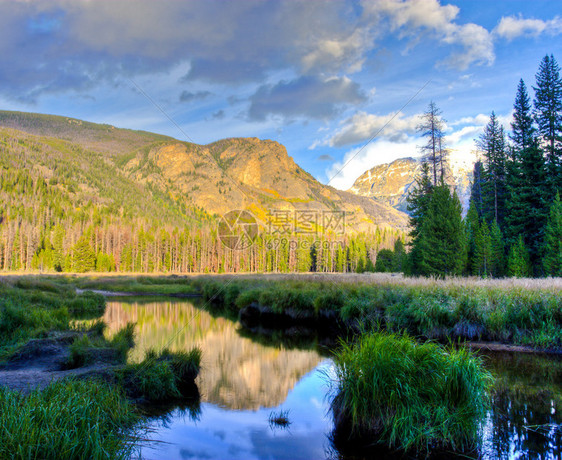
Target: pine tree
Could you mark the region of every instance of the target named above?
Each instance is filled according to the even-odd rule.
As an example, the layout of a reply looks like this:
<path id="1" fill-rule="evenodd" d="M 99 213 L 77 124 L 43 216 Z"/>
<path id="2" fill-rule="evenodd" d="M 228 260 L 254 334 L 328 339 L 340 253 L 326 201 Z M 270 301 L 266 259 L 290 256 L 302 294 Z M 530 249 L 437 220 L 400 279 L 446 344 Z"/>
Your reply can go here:
<path id="1" fill-rule="evenodd" d="M 421 258 L 421 247 L 419 243 L 421 228 L 429 209 L 429 205 L 433 188 L 430 177 L 429 166 L 427 162 L 423 162 L 421 174 L 416 180 L 416 184 L 414 189 L 407 199 L 408 204 L 407 208 L 410 215 L 409 221 L 411 230 L 409 234 L 410 238 L 410 249 L 406 273 L 411 274 L 421 274 L 420 270 Z"/>
<path id="2" fill-rule="evenodd" d="M 89 240 L 84 234 L 73 247 L 72 262 L 72 269 L 74 272 L 81 273 L 93 271 L 95 270 L 96 256 L 90 245 Z"/>
<path id="3" fill-rule="evenodd" d="M 505 136 L 503 128 L 500 124 L 494 112 L 492 112 L 490 119 L 478 141 L 478 147 L 482 150 L 484 157 L 484 173 L 480 180 L 482 184 L 480 192 L 482 196 L 482 214 L 488 223 L 497 221 L 498 225 L 502 226 L 506 210 L 506 197 L 507 193 L 506 176 L 506 153 Z"/>
<path id="4" fill-rule="evenodd" d="M 562 276 L 562 203 L 560 199 L 560 194 L 557 194 L 553 203 L 550 209 L 550 213 L 545 232 L 545 242 L 543 260 L 544 270 L 547 275 L 556 276 Z"/>
<path id="5" fill-rule="evenodd" d="M 480 227 L 480 221 L 474 199 L 471 198 L 468 212 L 464 220 L 464 225 L 466 248 L 466 257 L 468 262 L 466 270 L 467 274 L 478 275 L 478 269 L 475 265 L 476 235 Z"/>
<path id="6" fill-rule="evenodd" d="M 424 219 L 420 233 L 419 244 L 421 255 L 420 273 L 426 275 L 435 275 L 441 277 L 461 274 L 464 268 L 465 261 L 463 255 L 465 250 L 464 231 L 461 218 L 462 208 L 456 192 L 451 195 L 449 188 L 443 184 L 434 188 L 432 192 L 427 215 Z"/>
<path id="7" fill-rule="evenodd" d="M 64 257 L 65 257 L 63 245 L 64 235 L 64 230 L 61 225 L 57 225 L 54 230 L 53 247 L 53 266 L 55 270 L 59 272 L 63 271 L 64 265 Z"/>
<path id="8" fill-rule="evenodd" d="M 376 272 L 391 272 L 394 258 L 394 252 L 389 249 L 381 249 L 377 254 L 376 263 L 374 268 Z"/>
<path id="9" fill-rule="evenodd" d="M 427 110 L 422 117 L 422 122 L 418 125 L 417 130 L 422 136 L 427 138 L 426 144 L 422 148 L 424 155 L 424 160 L 430 163 L 432 167 L 433 179 L 433 185 L 436 186 L 439 180 L 444 181 L 444 165 L 446 161 L 446 151 L 444 143 L 444 135 L 443 131 L 444 125 L 444 121 L 441 117 L 442 112 L 438 108 L 432 100 L 429 105 Z"/>
<path id="10" fill-rule="evenodd" d="M 406 263 L 407 254 L 404 247 L 404 244 L 400 238 L 395 241 L 393 254 L 392 269 L 393 272 L 404 272 Z"/>
<path id="11" fill-rule="evenodd" d="M 533 119 L 531 113 L 531 105 L 526 86 L 523 80 L 521 79 L 518 85 L 516 99 L 514 105 L 514 110 L 513 121 L 511 125 L 512 131 L 510 137 L 517 152 L 531 146 L 533 142 L 536 130 L 533 125 Z"/>
<path id="12" fill-rule="evenodd" d="M 524 237 L 524 242 L 529 251 L 531 263 L 537 272 L 543 267 L 539 262 L 540 252 L 542 245 L 547 214 L 547 205 L 549 198 L 545 160 L 539 147 L 532 123 L 530 104 L 524 83 L 520 81 L 514 107 L 515 111 L 511 138 L 514 143 L 508 167 L 508 178 L 507 185 L 508 193 L 504 232 L 507 245 L 513 247 L 517 244 L 519 236 Z"/>
<path id="13" fill-rule="evenodd" d="M 508 276 L 517 277 L 526 277 L 531 274 L 531 270 L 529 258 L 529 254 L 526 247 L 522 236 L 519 236 L 516 243 L 511 248 L 508 255 L 507 272 Z"/>
<path id="14" fill-rule="evenodd" d="M 544 145 L 546 153 L 549 176 L 551 179 L 551 193 L 554 194 L 556 189 L 562 186 L 562 81 L 560 77 L 560 72 L 558 64 L 552 55 L 546 55 L 541 62 L 539 69 L 536 75 L 536 81 L 534 105 L 534 111 L 533 115 L 538 127 L 538 132 Z"/>
<path id="15" fill-rule="evenodd" d="M 500 277 L 504 276 L 505 272 L 504 240 L 503 235 L 500 228 L 498 224 L 494 221 L 490 230 L 491 246 L 491 265 L 492 275 L 495 277 Z"/>
<path id="16" fill-rule="evenodd" d="M 482 161 L 479 160 L 475 162 L 473 170 L 473 178 L 471 186 L 470 206 L 472 206 L 477 214 L 478 219 L 482 219 L 484 206 L 483 201 L 483 192 L 482 190 L 484 178 L 484 169 Z"/>
<path id="17" fill-rule="evenodd" d="M 475 274 L 484 277 L 489 277 L 492 273 L 492 249 L 490 232 L 486 221 L 484 220 L 475 233 L 474 242 L 475 246 L 473 262 L 472 264 Z"/>

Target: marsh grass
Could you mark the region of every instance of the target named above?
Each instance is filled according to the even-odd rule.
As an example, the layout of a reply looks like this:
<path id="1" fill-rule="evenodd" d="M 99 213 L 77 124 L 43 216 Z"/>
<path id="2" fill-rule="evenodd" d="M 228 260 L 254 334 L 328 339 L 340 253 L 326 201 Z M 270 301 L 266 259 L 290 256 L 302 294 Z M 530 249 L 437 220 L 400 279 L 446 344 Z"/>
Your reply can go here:
<path id="1" fill-rule="evenodd" d="M 139 419 L 135 410 L 118 389 L 96 382 L 66 380 L 53 383 L 42 391 L 36 390 L 27 395 L 0 387 L 0 458 L 16 458 L 59 459 L 63 458 L 86 459 L 129 458 L 135 447 L 134 431 L 130 431 Z"/>
<path id="2" fill-rule="evenodd" d="M 478 438 L 480 423 L 485 415 L 488 404 L 488 393 L 492 379 L 480 360 L 465 349 L 447 350 L 433 343 L 420 344 L 405 335 L 375 333 L 362 335 L 356 345 L 343 344 L 335 359 L 336 367 L 335 396 L 331 404 L 335 427 L 334 432 L 334 442 L 342 444 L 350 443 L 372 444 L 423 455 L 435 450 L 469 451 L 475 447 Z"/>
<path id="3" fill-rule="evenodd" d="M 94 278 L 82 278 L 75 281 L 76 286 L 82 289 L 87 289 L 129 293 L 168 295 L 186 295 L 198 293 L 196 289 L 187 277 L 173 276 L 164 277 L 160 276 L 132 276 L 110 277 L 102 276 Z"/>
<path id="4" fill-rule="evenodd" d="M 89 292 L 77 294 L 73 288 L 64 283 L 56 283 L 46 279 L 30 278 L 32 279 L 15 278 L 12 283 L 0 283 L 0 358 L 5 358 L 16 348 L 32 338 L 39 338 L 47 336 L 50 332 L 70 330 L 72 326 L 72 320 L 87 317 L 99 317 L 105 311 L 105 301 L 103 296 Z"/>
<path id="5" fill-rule="evenodd" d="M 130 397 L 144 400 L 148 402 L 162 402 L 174 400 L 185 396 L 189 396 L 194 384 L 194 380 L 200 371 L 201 351 L 198 347 L 188 352 L 171 352 L 167 348 L 159 353 L 154 350 L 149 350 L 142 362 L 129 364 L 117 372 L 118 381 Z"/>
<path id="6" fill-rule="evenodd" d="M 116 350 L 122 362 L 126 362 L 129 350 L 134 347 L 135 341 L 135 331 L 136 323 L 128 322 L 125 327 L 121 329 L 113 336 L 109 342 L 110 346 Z"/>
<path id="7" fill-rule="evenodd" d="M 238 311 L 252 304 L 258 304 L 276 313 L 291 313 L 295 316 L 318 316 L 322 313 L 335 312 L 341 320 L 352 326 L 360 323 L 368 327 L 379 326 L 391 332 L 405 331 L 416 336 L 445 341 L 452 339 L 497 341 L 525 345 L 542 349 L 562 349 L 562 291 L 556 287 L 562 284 L 558 279 L 542 280 L 487 280 L 465 279 L 438 280 L 426 279 L 404 279 L 399 277 L 362 275 L 318 275 L 241 276 L 232 281 L 225 277 L 205 277 L 197 281 L 205 300 Z M 330 283 L 330 279 L 342 281 L 337 284 Z"/>

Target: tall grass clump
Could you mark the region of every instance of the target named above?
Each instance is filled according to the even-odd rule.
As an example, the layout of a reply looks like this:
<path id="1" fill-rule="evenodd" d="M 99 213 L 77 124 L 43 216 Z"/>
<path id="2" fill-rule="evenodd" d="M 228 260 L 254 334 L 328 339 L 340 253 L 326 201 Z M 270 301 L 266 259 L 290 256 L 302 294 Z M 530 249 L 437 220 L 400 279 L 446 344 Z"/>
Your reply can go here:
<path id="1" fill-rule="evenodd" d="M 151 402 L 161 402 L 174 400 L 189 395 L 190 390 L 193 390 L 194 381 L 200 371 L 201 351 L 198 347 L 188 352 L 172 352 L 166 349 L 159 353 L 153 350 L 148 351 L 143 362 L 130 364 L 118 372 L 118 380 L 130 397 Z"/>
<path id="2" fill-rule="evenodd" d="M 122 362 L 126 362 L 128 353 L 129 350 L 134 347 L 135 341 L 135 331 L 136 323 L 129 322 L 113 336 L 109 343 L 110 343 L 111 347 L 115 349 L 119 356 Z"/>
<path id="3" fill-rule="evenodd" d="M 135 438 L 130 430 L 139 419 L 134 408 L 117 389 L 98 382 L 78 381 L 67 380 L 53 383 L 44 390 L 36 390 L 27 395 L 0 387 L 0 458 L 51 459 L 88 459 L 129 458 L 135 448 Z"/>
<path id="4" fill-rule="evenodd" d="M 447 350 L 431 342 L 419 344 L 408 336 L 384 333 L 364 334 L 355 345 L 343 344 L 342 348 L 336 355 L 336 394 L 331 404 L 335 427 L 333 435 L 334 442 L 345 447 L 346 443 L 375 446 L 414 452 L 418 455 L 425 455 L 436 450 L 469 451 L 477 445 L 480 424 L 486 412 L 491 376 L 483 367 L 481 360 L 465 349 Z"/>

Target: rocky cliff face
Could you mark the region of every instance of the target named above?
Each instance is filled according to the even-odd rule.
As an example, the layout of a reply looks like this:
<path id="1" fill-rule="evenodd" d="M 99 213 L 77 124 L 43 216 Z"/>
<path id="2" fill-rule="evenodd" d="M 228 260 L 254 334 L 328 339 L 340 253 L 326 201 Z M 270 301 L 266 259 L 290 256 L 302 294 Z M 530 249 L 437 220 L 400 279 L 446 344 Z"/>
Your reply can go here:
<path id="1" fill-rule="evenodd" d="M 223 140 L 207 145 L 199 145 L 176 142 L 155 146 L 147 152 L 140 152 L 123 167 L 128 175 L 136 181 L 150 184 L 175 197 L 187 197 L 191 205 L 202 208 L 208 213 L 220 215 L 234 209 L 250 209 L 260 220 L 265 221 L 270 210 L 298 211 L 345 211 L 347 228 L 357 231 L 369 231 L 376 225 L 404 229 L 407 225 L 407 216 L 386 203 L 338 190 L 320 183 L 295 163 L 282 145 L 274 141 L 254 138 L 236 138 Z"/>
<path id="2" fill-rule="evenodd" d="M 415 181 L 421 172 L 421 163 L 413 158 L 402 158 L 387 164 L 378 165 L 362 174 L 348 191 L 357 195 L 368 197 L 379 203 L 389 205 L 402 212 L 407 212 L 407 197 L 415 186 Z M 463 210 L 467 212 L 470 196 L 470 182 L 472 178 L 472 170 L 473 164 L 469 158 L 461 160 L 453 156 L 446 170 L 446 182 L 455 189 L 463 206 Z"/>

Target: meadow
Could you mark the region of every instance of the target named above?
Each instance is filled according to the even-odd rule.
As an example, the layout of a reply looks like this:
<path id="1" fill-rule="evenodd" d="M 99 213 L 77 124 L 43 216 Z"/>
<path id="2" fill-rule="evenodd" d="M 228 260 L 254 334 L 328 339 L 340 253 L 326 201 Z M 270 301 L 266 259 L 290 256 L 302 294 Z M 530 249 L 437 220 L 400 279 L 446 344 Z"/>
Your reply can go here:
<path id="1" fill-rule="evenodd" d="M 0 279 L 0 365 L 9 369 L 15 357 L 27 356 L 30 343 L 40 348 L 43 340 L 64 343 L 61 369 L 84 371 L 85 378 L 63 378 L 44 387 L 22 392 L 4 387 L 0 391 L 0 421 L 5 428 L 0 433 L 0 444 L 5 449 L 18 449 L 36 458 L 57 458 L 57 451 L 74 458 L 128 457 L 133 453 L 142 427 L 142 406 L 148 404 L 179 401 L 193 394 L 194 380 L 200 369 L 201 349 L 180 352 L 151 349 L 140 363 L 126 364 L 128 351 L 134 344 L 134 324 L 129 324 L 108 340 L 104 334 L 105 324 L 98 319 L 105 311 L 105 298 L 92 290 L 168 296 L 201 295 L 201 307 L 241 317 L 250 313 L 275 318 L 288 318 L 295 324 L 336 324 L 347 338 L 333 349 L 339 384 L 333 396 L 334 440 L 376 440 L 385 447 L 426 454 L 435 449 L 472 450 L 480 420 L 486 408 L 490 377 L 474 354 L 456 346 L 458 342 L 492 342 L 524 346 L 530 350 L 554 352 L 562 351 L 562 279 L 515 279 L 493 280 L 454 278 L 445 280 L 409 278 L 388 274 L 347 274 L 150 276 L 133 274 L 126 276 L 8 275 Z M 53 422 L 66 427 L 65 435 L 53 441 Z M 442 379 L 420 379 L 418 370 L 425 365 L 423 375 L 440 375 Z M 14 433 L 22 439 L 17 448 Z M 483 405 L 467 404 L 478 399 Z M 397 390 L 405 392 L 398 400 Z"/>

